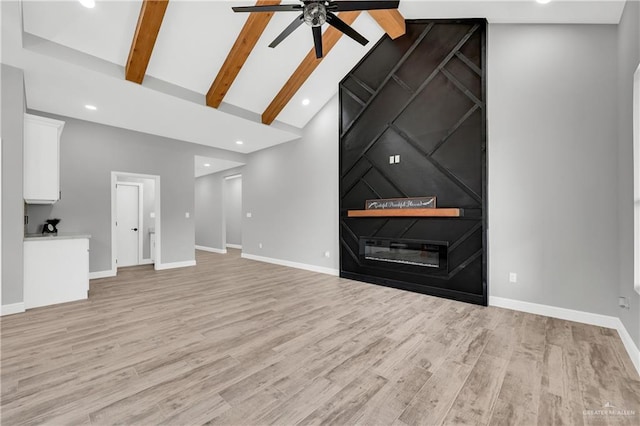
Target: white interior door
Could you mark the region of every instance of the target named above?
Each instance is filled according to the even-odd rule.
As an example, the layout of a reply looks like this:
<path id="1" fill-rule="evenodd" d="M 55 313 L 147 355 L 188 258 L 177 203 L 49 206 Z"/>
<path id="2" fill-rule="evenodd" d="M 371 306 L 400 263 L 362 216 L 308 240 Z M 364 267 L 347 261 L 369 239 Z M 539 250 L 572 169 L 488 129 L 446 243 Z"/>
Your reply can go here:
<path id="1" fill-rule="evenodd" d="M 140 240 L 139 236 L 141 232 L 139 220 L 140 216 L 139 203 L 140 189 L 138 185 L 118 183 L 116 186 L 117 190 L 117 209 L 116 230 L 117 240 L 116 263 L 118 267 L 130 266 L 139 264 Z"/>

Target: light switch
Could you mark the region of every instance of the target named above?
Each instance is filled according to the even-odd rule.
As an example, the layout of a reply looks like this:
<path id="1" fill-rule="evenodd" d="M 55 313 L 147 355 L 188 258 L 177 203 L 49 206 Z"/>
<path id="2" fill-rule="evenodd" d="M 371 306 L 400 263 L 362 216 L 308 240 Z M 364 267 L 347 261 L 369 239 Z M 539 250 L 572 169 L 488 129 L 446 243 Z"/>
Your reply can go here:
<path id="1" fill-rule="evenodd" d="M 394 164 L 395 160 L 395 158 L 392 154 L 389 158 L 389 164 Z"/>
<path id="2" fill-rule="evenodd" d="M 400 155 L 395 155 L 395 161 L 396 165 L 398 163 L 400 163 Z"/>
<path id="3" fill-rule="evenodd" d="M 185 212 L 185 218 L 190 218 L 190 213 L 189 212 Z"/>
<path id="4" fill-rule="evenodd" d="M 150 212 L 150 218 L 155 218 L 155 212 Z"/>
<path id="5" fill-rule="evenodd" d="M 247 218 L 251 218 L 252 217 L 252 213 L 251 212 L 247 212 L 246 215 Z"/>

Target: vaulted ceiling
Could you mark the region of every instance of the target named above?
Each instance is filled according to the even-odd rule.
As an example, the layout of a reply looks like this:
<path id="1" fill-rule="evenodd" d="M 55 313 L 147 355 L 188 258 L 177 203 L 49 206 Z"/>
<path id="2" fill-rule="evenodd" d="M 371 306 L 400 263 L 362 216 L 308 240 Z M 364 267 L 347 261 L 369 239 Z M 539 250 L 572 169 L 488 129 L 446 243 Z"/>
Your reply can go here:
<path id="1" fill-rule="evenodd" d="M 251 152 L 298 138 L 303 127 L 337 91 L 337 83 L 387 31 L 393 38 L 402 34 L 402 19 L 485 17 L 492 23 L 618 23 L 625 1 L 556 1 L 543 6 L 534 0 L 458 1 L 401 0 L 398 11 L 364 12 L 340 16 L 371 42 L 365 47 L 331 29 L 325 31 L 325 57 L 320 61 L 314 57 L 312 32 L 304 24 L 274 49 L 267 46 L 295 17 L 290 13 L 260 14 L 234 13 L 231 6 L 256 4 L 255 0 L 243 1 L 98 1 L 93 9 L 84 8 L 78 1 L 45 1 L 2 2 L 2 62 L 25 69 L 26 101 L 29 108 L 97 122 L 243 153 Z M 258 3 L 273 4 L 278 0 L 258 0 Z M 84 107 L 88 104 L 97 106 L 93 112 Z M 298 0 L 282 0 L 286 4 Z"/>

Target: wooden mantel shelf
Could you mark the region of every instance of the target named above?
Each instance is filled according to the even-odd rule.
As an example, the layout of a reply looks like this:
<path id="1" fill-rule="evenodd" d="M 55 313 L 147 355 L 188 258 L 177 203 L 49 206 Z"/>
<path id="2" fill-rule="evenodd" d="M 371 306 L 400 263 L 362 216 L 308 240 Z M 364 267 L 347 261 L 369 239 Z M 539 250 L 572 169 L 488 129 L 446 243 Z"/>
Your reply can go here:
<path id="1" fill-rule="evenodd" d="M 463 210 L 458 208 L 422 208 L 418 209 L 380 209 L 358 210 L 348 210 L 348 217 L 458 217 L 463 216 Z"/>

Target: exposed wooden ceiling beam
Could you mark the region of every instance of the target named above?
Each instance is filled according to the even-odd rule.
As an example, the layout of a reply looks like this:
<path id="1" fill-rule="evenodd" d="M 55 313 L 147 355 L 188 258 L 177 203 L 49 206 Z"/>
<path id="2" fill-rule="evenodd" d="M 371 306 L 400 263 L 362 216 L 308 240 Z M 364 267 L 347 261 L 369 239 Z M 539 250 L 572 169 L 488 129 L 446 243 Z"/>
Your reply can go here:
<path id="1" fill-rule="evenodd" d="M 218 108 L 260 37 L 265 29 L 274 12 L 252 12 L 247 19 L 231 50 L 206 95 L 206 104 L 211 107 Z M 280 3 L 280 0 L 258 0 L 255 6 L 264 5 L 276 5 Z"/>
<path id="2" fill-rule="evenodd" d="M 125 76 L 126 80 L 141 84 L 144 78 L 166 9 L 168 5 L 168 0 L 143 0 L 135 33 L 132 42 L 125 69 Z"/>
<path id="3" fill-rule="evenodd" d="M 368 12 L 380 26 L 388 34 L 391 39 L 395 39 L 405 34 L 406 32 L 405 20 L 401 13 L 396 8 L 391 10 L 370 10 Z"/>
<path id="4" fill-rule="evenodd" d="M 324 58 L 316 58 L 315 49 L 312 48 L 261 116 L 263 124 L 271 124 L 317 67 Z M 329 26 L 322 36 L 323 50 L 325 58 L 341 37 L 343 33 L 333 27 Z M 352 12 L 343 12 L 338 15 L 346 24 L 351 25 L 359 15 L 361 11 L 354 11 Z"/>

